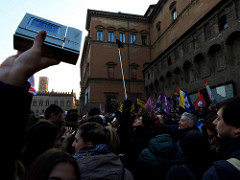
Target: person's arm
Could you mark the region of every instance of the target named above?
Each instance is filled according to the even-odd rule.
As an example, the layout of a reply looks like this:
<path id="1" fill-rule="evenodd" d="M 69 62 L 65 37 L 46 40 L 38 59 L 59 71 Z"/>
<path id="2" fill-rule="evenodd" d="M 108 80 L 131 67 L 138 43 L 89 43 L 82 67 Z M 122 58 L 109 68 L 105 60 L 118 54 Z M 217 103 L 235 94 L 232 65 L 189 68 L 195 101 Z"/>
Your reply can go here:
<path id="1" fill-rule="evenodd" d="M 33 46 L 28 50 L 22 53 L 18 51 L 18 54 L 8 57 L 2 64 L 0 70 L 0 81 L 13 85 L 22 86 L 27 82 L 28 78 L 32 76 L 35 73 L 50 66 L 55 65 L 61 63 L 58 60 L 46 57 L 42 57 L 41 55 L 42 47 L 43 42 L 46 36 L 46 31 L 40 31 L 37 35 L 34 40 Z"/>
<path id="2" fill-rule="evenodd" d="M 29 77 L 40 70 L 59 63 L 59 61 L 45 57 L 41 57 L 41 50 L 43 42 L 46 36 L 46 31 L 41 31 L 36 36 L 32 47 L 28 50 L 22 53 L 19 52 L 17 55 L 11 56 L 5 60 L 2 64 L 0 68 L 0 115 L 2 130 L 2 142 L 3 147 L 2 149 L 4 156 L 2 159 L 4 165 L 3 168 L 3 176 L 7 179 L 12 179 L 14 172 L 14 165 L 21 147 L 23 141 L 24 135 L 32 98 L 32 95 L 28 92 L 30 85 L 27 81 Z"/>

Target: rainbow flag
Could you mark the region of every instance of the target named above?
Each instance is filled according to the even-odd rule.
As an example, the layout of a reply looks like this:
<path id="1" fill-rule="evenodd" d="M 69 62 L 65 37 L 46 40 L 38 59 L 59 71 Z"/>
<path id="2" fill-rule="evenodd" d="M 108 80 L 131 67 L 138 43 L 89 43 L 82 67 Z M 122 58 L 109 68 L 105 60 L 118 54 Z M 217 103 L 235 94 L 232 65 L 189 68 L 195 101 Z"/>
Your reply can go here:
<path id="1" fill-rule="evenodd" d="M 205 85 L 206 89 L 208 93 L 209 98 L 212 103 L 212 104 L 216 104 L 216 100 L 213 95 L 209 86 L 206 80 L 204 79 L 203 78 Z"/>

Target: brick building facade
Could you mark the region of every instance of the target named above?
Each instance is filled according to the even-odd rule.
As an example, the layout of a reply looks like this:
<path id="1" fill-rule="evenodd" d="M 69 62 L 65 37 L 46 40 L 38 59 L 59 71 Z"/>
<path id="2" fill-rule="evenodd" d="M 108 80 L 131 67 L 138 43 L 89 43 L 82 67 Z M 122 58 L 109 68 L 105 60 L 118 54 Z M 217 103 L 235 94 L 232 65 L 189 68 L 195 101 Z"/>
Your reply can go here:
<path id="1" fill-rule="evenodd" d="M 157 4 L 154 12 L 149 16 L 156 28 L 151 31 L 152 43 L 151 50 L 153 59 L 144 70 L 145 78 L 145 89 L 148 95 L 152 95 L 156 99 L 160 92 L 165 92 L 169 97 L 178 88 L 188 92 L 193 100 L 195 100 L 199 89 L 207 99 L 207 94 L 203 79 L 208 82 L 217 101 L 221 101 L 239 94 L 240 87 L 240 83 L 239 79 L 240 75 L 239 71 L 240 55 L 239 47 L 240 29 L 239 19 L 240 7 L 240 0 L 234 0 L 229 1 L 223 0 L 196 0 L 188 1 L 181 0 L 177 1 L 162 1 Z M 167 20 L 166 16 L 160 14 L 166 14 L 170 15 L 172 8 L 177 12 L 177 19 Z M 160 24 L 161 33 L 158 37 L 156 36 L 157 28 L 157 24 Z"/>
<path id="2" fill-rule="evenodd" d="M 68 111 L 70 109 L 77 109 L 76 98 L 75 94 L 72 90 L 72 92 L 54 92 L 53 89 L 50 93 L 48 90 L 48 78 L 46 77 L 39 77 L 39 85 L 37 93 L 37 95 L 34 95 L 32 100 L 31 109 L 36 115 L 44 115 L 44 113 L 47 107 L 52 104 L 55 104 L 59 106 L 63 109 L 64 112 Z"/>
<path id="3" fill-rule="evenodd" d="M 239 94 L 240 86 L 239 75 L 240 53 L 239 49 L 240 27 L 239 21 L 240 13 L 240 0 L 171 0 L 159 0 L 157 4 L 149 6 L 144 16 L 137 15 L 90 10 L 88 10 L 86 28 L 88 31 L 88 35 L 85 40 L 81 63 L 81 93 L 80 97 L 81 105 L 81 111 L 86 112 L 90 107 L 97 106 L 100 102 L 104 102 L 106 107 L 110 97 L 115 98 L 121 101 L 124 99 L 124 91 L 122 83 L 120 66 L 117 46 L 115 43 L 115 39 L 125 40 L 123 49 L 121 49 L 128 95 L 134 98 L 139 97 L 146 100 L 147 96 L 151 95 L 156 99 L 161 92 L 165 92 L 167 96 L 171 96 L 175 90 L 179 88 L 191 94 L 191 98 L 196 98 L 196 93 L 199 89 L 207 97 L 203 79 L 206 79 L 212 90 L 215 97 L 219 101 Z M 132 78 L 134 71 L 136 75 Z"/>

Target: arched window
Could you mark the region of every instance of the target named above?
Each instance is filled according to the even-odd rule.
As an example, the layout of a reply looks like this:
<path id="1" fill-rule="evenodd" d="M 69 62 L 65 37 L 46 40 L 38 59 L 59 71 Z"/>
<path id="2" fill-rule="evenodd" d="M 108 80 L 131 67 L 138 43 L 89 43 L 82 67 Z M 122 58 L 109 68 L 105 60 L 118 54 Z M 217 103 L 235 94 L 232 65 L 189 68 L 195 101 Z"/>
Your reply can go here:
<path id="1" fill-rule="evenodd" d="M 176 1 L 174 1 L 170 4 L 169 9 L 171 12 L 173 21 L 175 21 L 177 18 L 177 14 L 176 5 Z"/>

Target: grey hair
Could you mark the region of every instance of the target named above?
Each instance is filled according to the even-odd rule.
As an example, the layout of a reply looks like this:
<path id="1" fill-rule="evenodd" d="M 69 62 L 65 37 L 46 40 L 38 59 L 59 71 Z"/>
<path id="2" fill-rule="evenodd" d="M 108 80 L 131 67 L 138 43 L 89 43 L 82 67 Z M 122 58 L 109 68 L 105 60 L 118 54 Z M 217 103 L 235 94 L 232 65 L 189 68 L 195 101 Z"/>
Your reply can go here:
<path id="1" fill-rule="evenodd" d="M 186 116 L 189 122 L 191 122 L 195 125 L 196 125 L 198 120 L 197 116 L 192 113 L 185 112 L 181 115 L 184 116 Z"/>

